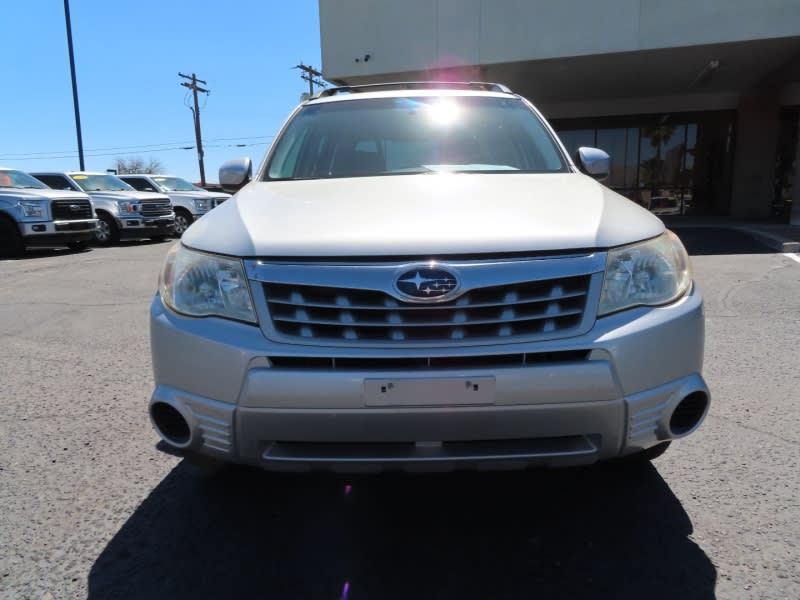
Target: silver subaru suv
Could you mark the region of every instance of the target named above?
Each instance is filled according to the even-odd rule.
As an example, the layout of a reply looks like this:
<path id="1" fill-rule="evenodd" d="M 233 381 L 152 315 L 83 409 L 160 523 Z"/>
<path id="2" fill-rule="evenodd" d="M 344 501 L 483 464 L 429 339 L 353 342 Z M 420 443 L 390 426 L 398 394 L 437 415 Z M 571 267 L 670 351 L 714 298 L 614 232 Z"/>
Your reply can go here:
<path id="1" fill-rule="evenodd" d="M 439 470 L 578 465 L 620 457 L 650 459 L 663 452 L 671 441 L 694 432 L 708 411 L 710 395 L 702 376 L 704 322 L 702 298 L 692 281 L 689 259 L 680 241 L 656 216 L 599 183 L 609 172 L 609 156 L 598 149 L 580 148 L 573 161 L 541 114 L 525 99 L 496 84 L 405 83 L 328 89 L 298 106 L 280 131 L 255 177 L 249 159 L 232 160 L 220 169 L 220 182 L 237 195 L 192 226 L 168 254 L 151 310 L 151 345 L 156 386 L 148 408 L 152 423 L 167 445 L 180 452 L 281 470 Z"/>

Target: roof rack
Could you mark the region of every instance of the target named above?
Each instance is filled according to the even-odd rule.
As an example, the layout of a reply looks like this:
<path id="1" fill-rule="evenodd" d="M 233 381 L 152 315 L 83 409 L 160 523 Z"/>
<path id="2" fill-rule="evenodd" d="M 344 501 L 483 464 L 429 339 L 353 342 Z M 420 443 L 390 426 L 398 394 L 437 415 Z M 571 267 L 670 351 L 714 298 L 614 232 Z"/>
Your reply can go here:
<path id="1" fill-rule="evenodd" d="M 505 93 L 513 93 L 507 86 L 498 83 L 480 82 L 422 81 L 381 83 L 350 86 L 339 86 L 325 89 L 312 97 L 312 99 L 334 96 L 339 94 L 348 93 L 370 92 L 396 89 L 405 90 L 428 89 L 464 89 Z"/>

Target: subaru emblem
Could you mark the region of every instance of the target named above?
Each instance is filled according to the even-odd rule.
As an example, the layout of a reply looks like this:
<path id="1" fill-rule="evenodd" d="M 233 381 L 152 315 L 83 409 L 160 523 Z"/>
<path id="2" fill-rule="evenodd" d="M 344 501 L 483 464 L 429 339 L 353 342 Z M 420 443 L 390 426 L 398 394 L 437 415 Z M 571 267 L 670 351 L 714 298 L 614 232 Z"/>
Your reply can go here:
<path id="1" fill-rule="evenodd" d="M 409 269 L 401 273 L 395 280 L 395 289 L 403 297 L 412 301 L 421 302 L 429 302 L 442 301 L 452 298 L 459 286 L 458 280 L 453 272 L 435 265 L 425 265 Z"/>

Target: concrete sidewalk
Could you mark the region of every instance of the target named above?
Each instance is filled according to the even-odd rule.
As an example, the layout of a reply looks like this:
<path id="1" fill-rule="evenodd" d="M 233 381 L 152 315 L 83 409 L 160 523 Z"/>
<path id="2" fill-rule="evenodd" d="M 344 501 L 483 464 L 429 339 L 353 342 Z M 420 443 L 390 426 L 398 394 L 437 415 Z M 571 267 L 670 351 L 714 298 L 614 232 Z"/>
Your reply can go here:
<path id="1" fill-rule="evenodd" d="M 788 253 L 800 252 L 800 226 L 796 225 L 770 223 L 718 217 L 691 217 L 680 216 L 676 217 L 661 217 L 668 228 L 723 228 L 741 231 L 757 239 L 762 243 L 777 252 Z"/>

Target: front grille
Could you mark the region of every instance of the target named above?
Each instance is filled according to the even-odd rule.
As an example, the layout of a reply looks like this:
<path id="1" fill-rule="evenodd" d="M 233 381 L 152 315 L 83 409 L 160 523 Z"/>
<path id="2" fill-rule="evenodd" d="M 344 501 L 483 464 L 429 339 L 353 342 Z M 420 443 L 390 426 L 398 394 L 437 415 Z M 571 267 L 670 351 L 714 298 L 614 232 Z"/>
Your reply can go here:
<path id="1" fill-rule="evenodd" d="M 52 200 L 51 205 L 54 220 L 73 220 L 90 219 L 94 218 L 91 202 L 87 199 L 76 198 L 78 199 L 64 199 Z"/>
<path id="2" fill-rule="evenodd" d="M 218 197 L 212 199 L 212 207 L 216 207 L 223 203 L 228 198 L 224 197 Z"/>
<path id="3" fill-rule="evenodd" d="M 273 326 L 279 334 L 292 337 L 336 341 L 415 342 L 476 341 L 501 338 L 562 337 L 575 332 L 582 323 L 590 282 L 589 274 L 571 277 L 477 288 L 471 290 L 454 300 L 433 305 L 405 303 L 382 291 L 308 285 L 263 283 L 264 290 Z"/>
<path id="4" fill-rule="evenodd" d="M 323 370 L 369 370 L 374 371 L 397 370 L 437 370 L 472 368 L 493 368 L 535 366 L 547 364 L 553 365 L 562 363 L 588 360 L 590 351 L 586 350 L 569 351 L 463 356 L 397 357 L 322 357 L 300 356 L 270 356 L 269 360 L 273 368 L 288 369 Z"/>
<path id="5" fill-rule="evenodd" d="M 140 214 L 145 217 L 169 216 L 172 212 L 172 208 L 170 200 L 140 200 L 141 207 Z"/>

